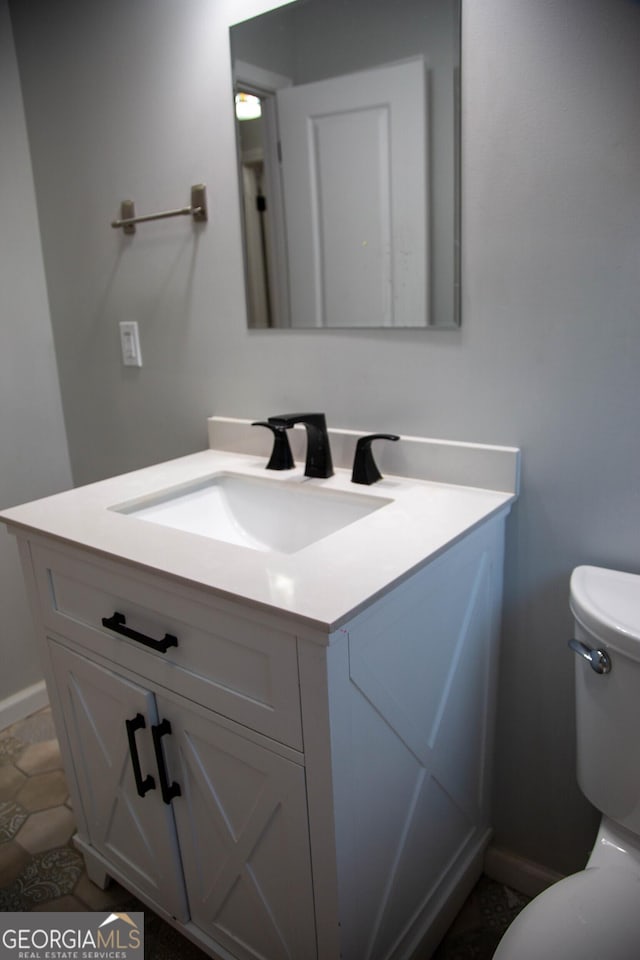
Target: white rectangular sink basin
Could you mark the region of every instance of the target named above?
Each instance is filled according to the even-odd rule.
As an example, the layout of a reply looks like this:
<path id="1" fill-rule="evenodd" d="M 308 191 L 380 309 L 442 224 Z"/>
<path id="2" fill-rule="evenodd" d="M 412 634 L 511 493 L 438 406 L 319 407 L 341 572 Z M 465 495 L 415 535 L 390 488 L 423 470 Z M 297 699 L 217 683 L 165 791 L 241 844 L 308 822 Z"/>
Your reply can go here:
<path id="1" fill-rule="evenodd" d="M 382 497 L 318 488 L 298 478 L 294 481 L 265 479 L 230 473 L 220 473 L 177 488 L 163 491 L 150 497 L 113 507 L 113 511 L 131 515 L 143 520 L 264 552 L 294 553 L 393 502 Z"/>

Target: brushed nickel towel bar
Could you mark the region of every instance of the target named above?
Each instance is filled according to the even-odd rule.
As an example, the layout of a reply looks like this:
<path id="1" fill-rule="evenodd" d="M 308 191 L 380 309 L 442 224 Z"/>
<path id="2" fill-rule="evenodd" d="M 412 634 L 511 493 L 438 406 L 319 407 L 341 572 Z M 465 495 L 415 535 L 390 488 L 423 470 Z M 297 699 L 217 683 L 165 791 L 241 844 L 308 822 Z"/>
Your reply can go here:
<path id="1" fill-rule="evenodd" d="M 139 223 L 181 216 L 191 215 L 194 222 L 205 222 L 208 218 L 206 190 L 206 185 L 199 184 L 191 186 L 191 205 L 183 208 L 147 215 L 136 217 L 135 212 L 134 202 L 130 200 L 122 201 L 121 206 L 121 219 L 113 221 L 110 225 L 114 228 L 122 228 L 124 233 L 130 235 L 136 232 L 136 224 Z"/>

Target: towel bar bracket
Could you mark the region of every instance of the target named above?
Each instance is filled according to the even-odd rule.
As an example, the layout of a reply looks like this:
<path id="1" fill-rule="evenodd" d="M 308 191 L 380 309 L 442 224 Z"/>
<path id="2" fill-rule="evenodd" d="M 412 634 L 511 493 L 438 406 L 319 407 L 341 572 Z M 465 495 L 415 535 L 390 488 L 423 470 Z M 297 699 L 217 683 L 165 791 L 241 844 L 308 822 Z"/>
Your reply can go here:
<path id="1" fill-rule="evenodd" d="M 190 215 L 194 222 L 206 222 L 208 218 L 206 185 L 199 184 L 191 186 L 191 203 L 189 207 L 136 217 L 134 201 L 126 200 L 121 202 L 120 219 L 111 223 L 112 228 L 122 228 L 123 232 L 128 235 L 136 234 L 136 224 L 150 221 Z"/>

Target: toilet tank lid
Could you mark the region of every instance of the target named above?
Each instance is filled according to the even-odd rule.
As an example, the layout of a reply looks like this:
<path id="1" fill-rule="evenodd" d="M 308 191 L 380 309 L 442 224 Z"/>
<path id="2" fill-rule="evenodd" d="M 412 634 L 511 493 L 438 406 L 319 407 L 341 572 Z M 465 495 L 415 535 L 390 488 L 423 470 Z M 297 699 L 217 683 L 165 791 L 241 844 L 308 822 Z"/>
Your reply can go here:
<path id="1" fill-rule="evenodd" d="M 589 633 L 599 640 L 636 660 L 640 660 L 640 576 L 633 574 L 592 566 L 578 566 L 572 573 L 570 585 L 570 604 L 573 615 Z"/>

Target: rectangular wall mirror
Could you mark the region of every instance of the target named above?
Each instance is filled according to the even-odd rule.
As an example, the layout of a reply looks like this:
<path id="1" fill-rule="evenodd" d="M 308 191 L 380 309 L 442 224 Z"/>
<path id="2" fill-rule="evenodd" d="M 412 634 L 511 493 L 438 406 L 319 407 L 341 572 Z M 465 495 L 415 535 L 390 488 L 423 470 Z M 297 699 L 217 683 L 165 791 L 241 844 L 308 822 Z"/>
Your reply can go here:
<path id="1" fill-rule="evenodd" d="M 249 327 L 254 328 L 403 328 L 454 327 L 460 323 L 459 234 L 459 149 L 460 0 L 297 0 L 230 28 Z"/>

